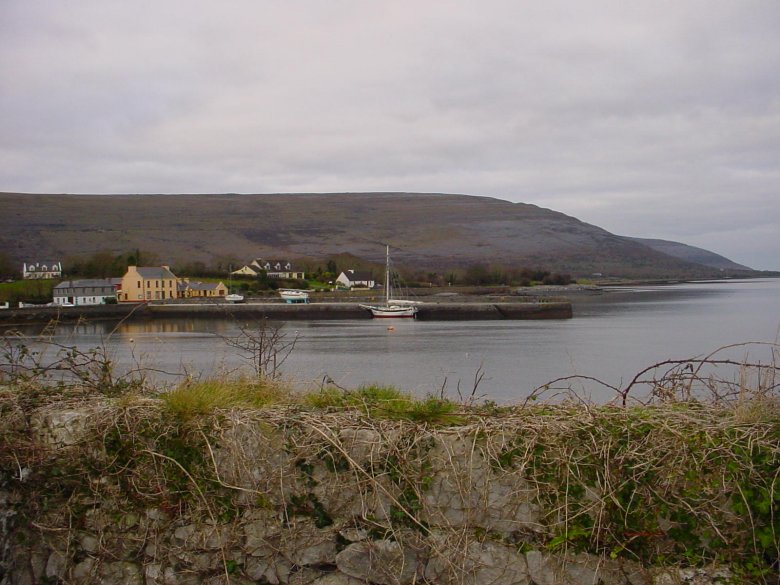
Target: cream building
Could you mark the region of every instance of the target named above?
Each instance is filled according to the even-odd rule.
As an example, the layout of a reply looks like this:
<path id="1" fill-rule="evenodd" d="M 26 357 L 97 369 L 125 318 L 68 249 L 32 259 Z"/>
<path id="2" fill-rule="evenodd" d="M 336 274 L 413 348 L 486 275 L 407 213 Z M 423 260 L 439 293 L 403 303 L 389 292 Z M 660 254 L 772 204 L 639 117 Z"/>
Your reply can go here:
<path id="1" fill-rule="evenodd" d="M 145 267 L 129 266 L 126 273 L 122 278 L 117 293 L 118 302 L 143 302 L 157 300 L 177 299 L 178 290 L 177 285 L 178 279 L 170 270 L 168 266 L 154 267 Z"/>

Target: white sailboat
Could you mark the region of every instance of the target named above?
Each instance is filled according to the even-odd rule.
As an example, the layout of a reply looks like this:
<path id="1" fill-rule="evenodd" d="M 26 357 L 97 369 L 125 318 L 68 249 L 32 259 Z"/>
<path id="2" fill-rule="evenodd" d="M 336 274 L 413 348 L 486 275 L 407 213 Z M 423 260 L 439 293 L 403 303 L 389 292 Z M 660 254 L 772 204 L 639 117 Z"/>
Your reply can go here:
<path id="1" fill-rule="evenodd" d="M 228 293 L 225 297 L 225 301 L 231 303 L 244 303 L 244 296 L 236 293 L 232 291 L 232 266 L 233 265 L 229 266 L 228 279 Z"/>
<path id="2" fill-rule="evenodd" d="M 370 311 L 375 318 L 414 318 L 418 310 L 415 302 L 397 299 L 393 299 L 391 280 L 389 249 L 389 244 L 386 248 L 385 290 L 384 291 L 385 303 L 381 305 L 359 305 Z"/>

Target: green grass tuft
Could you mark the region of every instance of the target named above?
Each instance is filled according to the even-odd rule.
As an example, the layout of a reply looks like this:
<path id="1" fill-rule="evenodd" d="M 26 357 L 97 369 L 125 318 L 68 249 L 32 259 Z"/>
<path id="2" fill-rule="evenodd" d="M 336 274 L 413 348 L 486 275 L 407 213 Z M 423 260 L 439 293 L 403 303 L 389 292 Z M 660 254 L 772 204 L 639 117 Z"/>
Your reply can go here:
<path id="1" fill-rule="evenodd" d="M 448 400 L 431 396 L 422 399 L 418 399 L 391 386 L 368 385 L 352 391 L 333 388 L 326 388 L 316 393 L 307 394 L 303 398 L 304 404 L 315 408 L 356 409 L 371 417 L 398 420 L 409 420 L 420 423 L 439 424 L 460 424 L 464 418 L 457 416 L 458 405 Z"/>
<path id="2" fill-rule="evenodd" d="M 185 382 L 176 388 L 160 395 L 166 409 L 182 418 L 190 418 L 194 416 L 208 414 L 220 409 L 243 408 L 260 408 L 273 404 L 290 401 L 290 391 L 281 385 L 264 380 L 248 379 L 241 379 L 225 381 L 209 379 L 209 380 Z"/>

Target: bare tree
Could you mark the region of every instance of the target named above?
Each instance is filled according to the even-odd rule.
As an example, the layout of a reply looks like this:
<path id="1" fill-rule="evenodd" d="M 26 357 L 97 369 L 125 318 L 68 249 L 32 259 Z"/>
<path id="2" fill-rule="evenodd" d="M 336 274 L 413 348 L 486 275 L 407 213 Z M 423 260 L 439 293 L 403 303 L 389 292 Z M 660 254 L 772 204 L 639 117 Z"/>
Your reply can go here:
<path id="1" fill-rule="evenodd" d="M 234 336 L 221 336 L 227 345 L 238 350 L 239 357 L 250 364 L 255 375 L 260 378 L 277 379 L 281 374 L 280 369 L 292 352 L 298 340 L 297 332 L 291 339 L 283 330 L 282 325 L 270 323 L 264 320 L 256 328 L 246 325 L 239 327 L 239 333 Z"/>

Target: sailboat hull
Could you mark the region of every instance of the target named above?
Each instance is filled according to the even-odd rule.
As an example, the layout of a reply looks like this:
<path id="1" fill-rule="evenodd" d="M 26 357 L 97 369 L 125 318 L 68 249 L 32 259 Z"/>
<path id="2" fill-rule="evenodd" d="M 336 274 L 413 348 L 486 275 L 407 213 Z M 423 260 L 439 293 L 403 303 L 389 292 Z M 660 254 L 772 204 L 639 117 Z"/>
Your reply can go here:
<path id="1" fill-rule="evenodd" d="M 414 318 L 417 312 L 417 308 L 412 306 L 384 306 L 360 305 L 362 307 L 369 310 L 374 318 Z"/>

